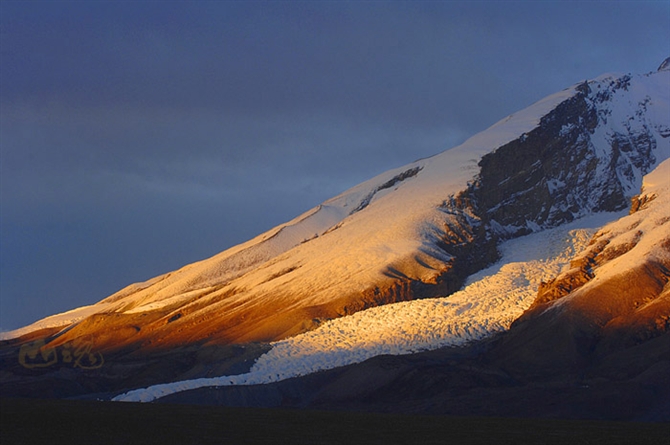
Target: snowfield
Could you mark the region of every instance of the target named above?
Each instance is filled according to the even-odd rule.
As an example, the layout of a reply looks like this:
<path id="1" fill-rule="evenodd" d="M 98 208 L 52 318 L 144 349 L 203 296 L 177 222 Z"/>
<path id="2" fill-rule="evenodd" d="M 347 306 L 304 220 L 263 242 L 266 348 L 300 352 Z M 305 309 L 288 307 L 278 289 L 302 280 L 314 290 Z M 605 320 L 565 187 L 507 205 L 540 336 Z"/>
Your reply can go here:
<path id="1" fill-rule="evenodd" d="M 508 241 L 500 245 L 502 259 L 498 263 L 471 276 L 464 289 L 447 297 L 411 301 L 376 307 L 328 322 L 312 331 L 274 343 L 272 349 L 257 359 L 249 373 L 238 375 L 184 381 L 153 386 L 128 392 L 112 399 L 116 401 L 138 401 L 147 402 L 177 392 L 211 386 L 264 384 L 360 362 L 378 355 L 399 355 L 451 346 L 458 346 L 487 337 L 504 330 L 534 301 L 540 282 L 555 277 L 569 265 L 570 259 L 586 247 L 593 234 L 603 225 L 624 215 L 620 213 L 605 213 L 589 216 L 560 227 Z"/>

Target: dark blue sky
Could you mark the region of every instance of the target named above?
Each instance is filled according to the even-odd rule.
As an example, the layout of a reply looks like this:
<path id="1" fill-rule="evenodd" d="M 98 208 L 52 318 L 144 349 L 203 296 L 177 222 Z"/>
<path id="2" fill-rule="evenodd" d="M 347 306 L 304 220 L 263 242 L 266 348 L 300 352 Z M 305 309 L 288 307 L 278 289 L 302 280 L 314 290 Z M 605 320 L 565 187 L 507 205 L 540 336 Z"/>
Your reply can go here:
<path id="1" fill-rule="evenodd" d="M 48 315 L 95 302 L 133 282 L 141 281 L 212 255 L 291 218 L 343 190 L 388 169 L 443 151 L 509 114 L 570 85 L 607 72 L 650 72 L 670 55 L 670 2 L 408 2 L 22 2 L 0 2 L 0 329 L 13 329 Z"/>

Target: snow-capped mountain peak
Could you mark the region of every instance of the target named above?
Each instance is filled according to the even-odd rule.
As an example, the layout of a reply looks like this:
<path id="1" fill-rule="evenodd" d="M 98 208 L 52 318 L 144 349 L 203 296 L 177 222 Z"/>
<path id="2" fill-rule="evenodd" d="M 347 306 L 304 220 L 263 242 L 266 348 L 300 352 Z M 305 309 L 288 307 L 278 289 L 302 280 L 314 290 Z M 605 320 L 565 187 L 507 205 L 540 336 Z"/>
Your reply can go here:
<path id="1" fill-rule="evenodd" d="M 65 329 L 52 341 L 58 345 L 79 338 L 91 339 L 99 350 L 118 350 L 132 346 L 151 350 L 196 342 L 225 343 L 280 340 L 314 329 L 328 320 L 350 315 L 366 308 L 412 299 L 450 295 L 462 288 L 468 276 L 499 259 L 498 242 L 556 227 L 597 212 L 623 210 L 639 190 L 643 176 L 670 155 L 670 72 L 663 70 L 645 75 L 607 75 L 572 86 L 502 120 L 457 147 L 382 174 L 348 190 L 280 226 L 210 258 L 138 284 L 131 285 L 96 304 L 52 317 L 4 336 L 13 338 L 40 328 Z"/>

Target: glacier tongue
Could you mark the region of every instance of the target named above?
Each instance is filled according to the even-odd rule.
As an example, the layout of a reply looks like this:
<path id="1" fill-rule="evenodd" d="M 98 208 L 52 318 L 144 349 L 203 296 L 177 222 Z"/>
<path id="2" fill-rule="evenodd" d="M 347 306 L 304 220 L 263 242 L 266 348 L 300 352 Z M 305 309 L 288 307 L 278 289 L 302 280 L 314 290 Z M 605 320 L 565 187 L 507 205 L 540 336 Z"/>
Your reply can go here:
<path id="1" fill-rule="evenodd" d="M 274 343 L 271 350 L 258 358 L 248 374 L 201 379 L 164 384 L 132 391 L 116 397 L 116 401 L 149 401 L 177 392 L 209 386 L 264 384 L 360 362 L 375 356 L 406 354 L 448 346 L 457 346 L 486 337 L 506 329 L 535 299 L 539 283 L 556 275 L 569 264 L 571 257 L 586 247 L 597 228 L 623 215 L 616 213 L 590 216 L 560 227 L 508 241 L 502 244 L 503 258 L 500 262 L 470 277 L 468 286 L 447 298 L 424 299 L 376 307 L 327 322 L 317 329 Z"/>

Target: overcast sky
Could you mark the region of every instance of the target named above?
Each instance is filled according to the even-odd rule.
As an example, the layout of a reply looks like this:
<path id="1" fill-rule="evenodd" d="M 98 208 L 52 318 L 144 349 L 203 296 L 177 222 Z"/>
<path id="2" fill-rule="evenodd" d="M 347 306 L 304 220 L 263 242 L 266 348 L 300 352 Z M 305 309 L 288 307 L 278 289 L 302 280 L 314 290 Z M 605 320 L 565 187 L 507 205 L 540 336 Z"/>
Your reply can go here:
<path id="1" fill-rule="evenodd" d="M 244 2 L 15 2 L 4 0 L 0 4 L 0 310 L 0 329 L 13 329 L 54 313 L 96 302 L 131 283 L 145 280 L 214 254 L 250 238 L 385 170 L 443 151 L 547 95 L 606 72 L 652 72 L 670 53 L 670 1 L 594 2 Z"/>

